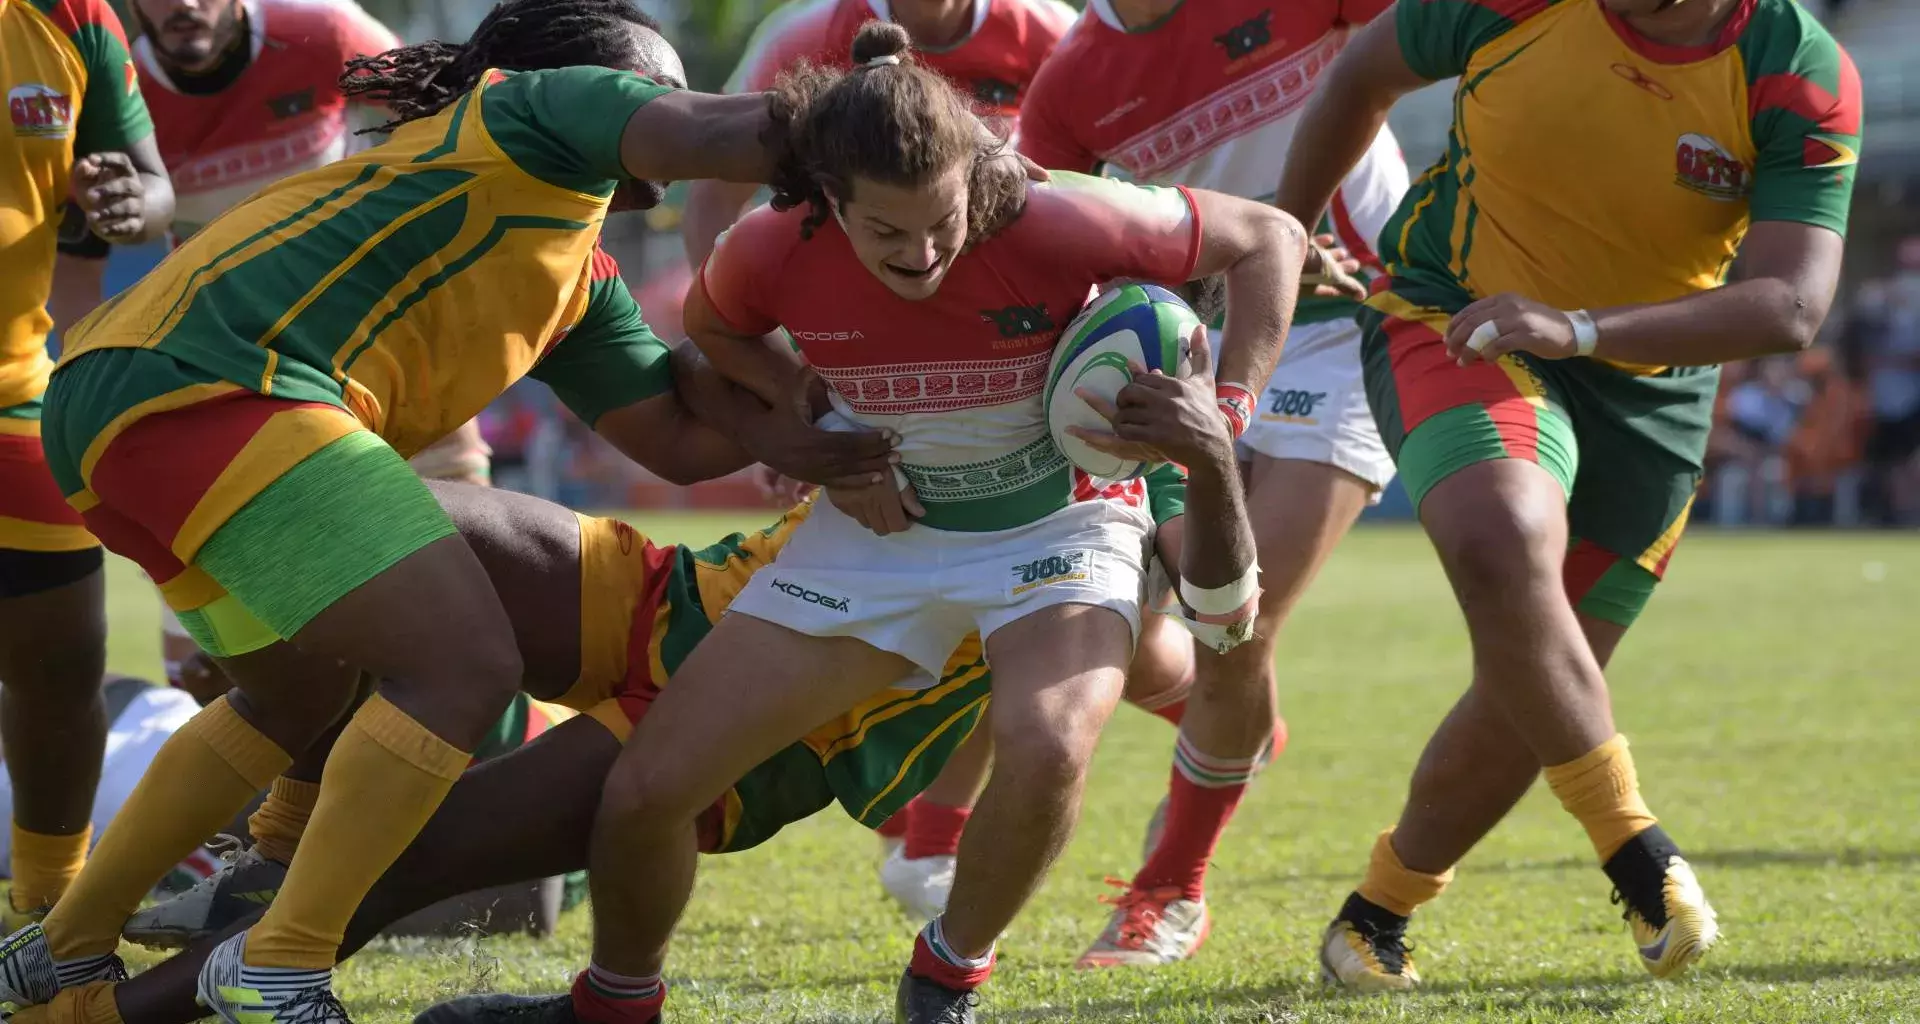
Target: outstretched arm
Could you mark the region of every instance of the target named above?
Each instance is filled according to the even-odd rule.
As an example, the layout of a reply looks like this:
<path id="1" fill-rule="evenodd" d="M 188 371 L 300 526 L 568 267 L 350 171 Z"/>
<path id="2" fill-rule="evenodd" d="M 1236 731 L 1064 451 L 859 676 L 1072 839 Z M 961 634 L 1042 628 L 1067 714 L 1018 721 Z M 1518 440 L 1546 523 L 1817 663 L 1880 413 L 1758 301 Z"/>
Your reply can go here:
<path id="1" fill-rule="evenodd" d="M 620 160 L 630 177 L 654 181 L 717 179 L 725 182 L 764 183 L 770 180 L 784 142 L 785 125 L 773 117 L 767 93 L 719 95 L 677 90 L 647 102 L 631 115 L 620 138 Z"/>

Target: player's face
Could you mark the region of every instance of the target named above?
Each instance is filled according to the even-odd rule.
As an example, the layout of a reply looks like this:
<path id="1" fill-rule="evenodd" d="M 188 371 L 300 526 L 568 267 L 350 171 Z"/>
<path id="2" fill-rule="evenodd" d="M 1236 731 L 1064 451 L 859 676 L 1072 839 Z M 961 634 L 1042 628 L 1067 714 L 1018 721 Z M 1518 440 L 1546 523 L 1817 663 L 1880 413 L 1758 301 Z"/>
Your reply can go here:
<path id="1" fill-rule="evenodd" d="M 961 163 L 924 186 L 902 187 L 855 177 L 849 199 L 836 207 L 836 212 L 859 260 L 894 293 L 912 301 L 932 297 L 966 241 L 968 214 L 968 167 Z"/>
<path id="2" fill-rule="evenodd" d="M 241 0 L 135 0 L 140 17 L 155 49 L 167 62 L 189 70 L 200 70 L 214 65 L 232 42 L 240 24 Z"/>

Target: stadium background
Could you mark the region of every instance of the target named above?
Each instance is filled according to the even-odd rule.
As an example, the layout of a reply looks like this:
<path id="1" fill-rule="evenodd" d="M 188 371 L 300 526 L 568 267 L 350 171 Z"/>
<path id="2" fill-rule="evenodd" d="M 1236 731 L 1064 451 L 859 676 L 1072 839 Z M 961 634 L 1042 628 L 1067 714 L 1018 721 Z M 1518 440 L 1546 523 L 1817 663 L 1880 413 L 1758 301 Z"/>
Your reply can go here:
<path id="1" fill-rule="evenodd" d="M 1867 135 L 1852 220 L 1844 290 L 1819 345 L 1809 353 L 1729 368 L 1722 390 L 1706 488 L 1695 522 L 1722 525 L 1920 525 L 1920 453 L 1875 443 L 1875 433 L 1920 415 L 1920 46 L 1920 4 L 1912 0 L 1802 0 L 1819 10 L 1854 57 L 1865 87 Z M 759 504 L 754 488 L 741 476 L 687 488 L 664 485 L 618 455 L 564 411 L 539 384 L 526 380 L 490 409 L 481 423 L 495 454 L 497 482 L 579 507 L 643 509 L 725 508 Z M 678 235 L 677 193 L 665 209 L 611 218 L 604 244 L 619 260 L 649 320 L 664 337 L 678 334 L 677 304 L 688 273 Z M 781 0 L 642 0 L 668 27 L 696 88 L 718 89 L 733 67 L 754 25 Z M 489 0 L 360 0 L 407 41 L 464 38 L 490 6 Z M 1411 165 L 1423 168 L 1442 150 L 1449 117 L 1451 83 L 1440 83 L 1403 101 L 1391 118 Z M 153 265 L 161 250 L 149 248 L 116 252 L 107 287 L 116 291 Z M 1371 516 L 1402 520 L 1412 513 L 1397 485 Z M 1907 444 L 1920 443 L 1920 429 L 1906 429 Z"/>

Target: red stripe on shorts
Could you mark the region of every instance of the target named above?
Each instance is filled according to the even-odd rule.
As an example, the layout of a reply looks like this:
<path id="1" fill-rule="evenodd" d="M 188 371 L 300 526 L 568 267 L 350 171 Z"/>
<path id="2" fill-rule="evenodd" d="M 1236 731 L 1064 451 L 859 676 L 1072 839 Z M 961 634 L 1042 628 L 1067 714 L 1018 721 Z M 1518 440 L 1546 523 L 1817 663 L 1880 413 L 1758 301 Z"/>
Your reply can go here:
<path id="1" fill-rule="evenodd" d="M 1563 582 L 1571 604 L 1578 605 L 1611 567 L 1620 559 L 1618 555 L 1584 539 L 1577 539 L 1566 554 L 1563 566 Z"/>
<path id="2" fill-rule="evenodd" d="M 1511 378 L 1498 365 L 1477 361 L 1460 368 L 1447 354 L 1442 335 L 1420 321 L 1386 317 L 1383 326 L 1389 341 L 1389 357 L 1401 413 L 1402 431 L 1409 433 L 1433 415 L 1465 405 L 1482 404 L 1492 413 L 1496 407 L 1514 401 L 1531 414 L 1532 406 L 1521 398 Z M 1504 412 L 1496 416 L 1496 422 L 1513 416 Z"/>
<path id="3" fill-rule="evenodd" d="M 46 464 L 41 437 L 0 433 L 0 516 L 40 524 L 80 526 L 82 518 L 66 501 Z"/>
<path id="4" fill-rule="evenodd" d="M 113 505 L 140 522 L 156 539 L 170 545 L 197 505 L 244 448 L 274 414 L 303 406 L 323 407 L 318 403 L 301 403 L 267 398 L 244 390 L 227 392 L 193 405 L 144 417 L 111 440 L 94 466 L 87 483 L 104 504 Z"/>
<path id="5" fill-rule="evenodd" d="M 1538 464 L 1539 421 L 1536 407 L 1525 399 L 1511 398 L 1486 405 L 1486 411 L 1510 457 Z"/>
<path id="6" fill-rule="evenodd" d="M 625 677 L 615 697 L 629 723 L 637 725 L 659 693 L 664 680 L 654 680 L 652 673 L 652 652 L 656 639 L 654 628 L 671 578 L 670 567 L 677 550 L 673 547 L 660 547 L 648 542 L 643 547 L 642 556 L 645 566 L 646 589 L 635 607 L 629 639 Z"/>

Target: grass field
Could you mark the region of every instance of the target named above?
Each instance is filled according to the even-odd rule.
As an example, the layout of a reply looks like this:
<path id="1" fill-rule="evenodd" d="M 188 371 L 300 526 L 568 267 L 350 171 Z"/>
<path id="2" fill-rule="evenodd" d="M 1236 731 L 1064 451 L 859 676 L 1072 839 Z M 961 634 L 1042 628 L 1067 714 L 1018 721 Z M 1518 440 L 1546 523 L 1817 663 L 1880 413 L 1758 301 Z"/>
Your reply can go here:
<path id="1" fill-rule="evenodd" d="M 1315 985 L 1315 936 L 1362 870 L 1373 834 L 1394 818 L 1420 744 L 1464 683 L 1469 664 L 1457 613 L 1424 539 L 1411 529 L 1377 528 L 1355 535 L 1305 602 L 1281 644 L 1282 706 L 1292 726 L 1292 746 L 1244 804 L 1212 872 L 1213 937 L 1194 962 L 1150 973 L 1081 973 L 1066 967 L 1103 923 L 1100 877 L 1132 871 L 1142 824 L 1164 787 L 1172 732 L 1159 720 L 1123 708 L 1103 744 L 1077 840 L 1006 940 L 981 1013 L 986 1021 L 1920 1021 L 1920 715 L 1920 535 L 1696 534 L 1680 549 L 1668 584 L 1620 653 L 1610 678 L 1649 800 L 1698 867 L 1726 930 L 1722 947 L 1687 981 L 1657 984 L 1642 975 L 1583 834 L 1540 786 L 1465 864 L 1451 893 L 1419 916 L 1413 934 L 1429 987 L 1409 998 L 1349 998 Z M 885 1020 L 914 928 L 879 891 L 870 836 L 832 810 L 746 855 L 708 860 L 670 966 L 672 1022 Z M 555 940 L 380 944 L 344 968 L 339 985 L 358 1021 L 400 1021 L 436 999 L 477 990 L 560 991 L 587 955 L 587 919 L 576 910 Z M 151 592 L 124 570 L 114 577 L 114 667 L 151 676 L 157 668 Z M 703 541 L 766 516 L 643 517 L 642 527 L 666 539 Z"/>

